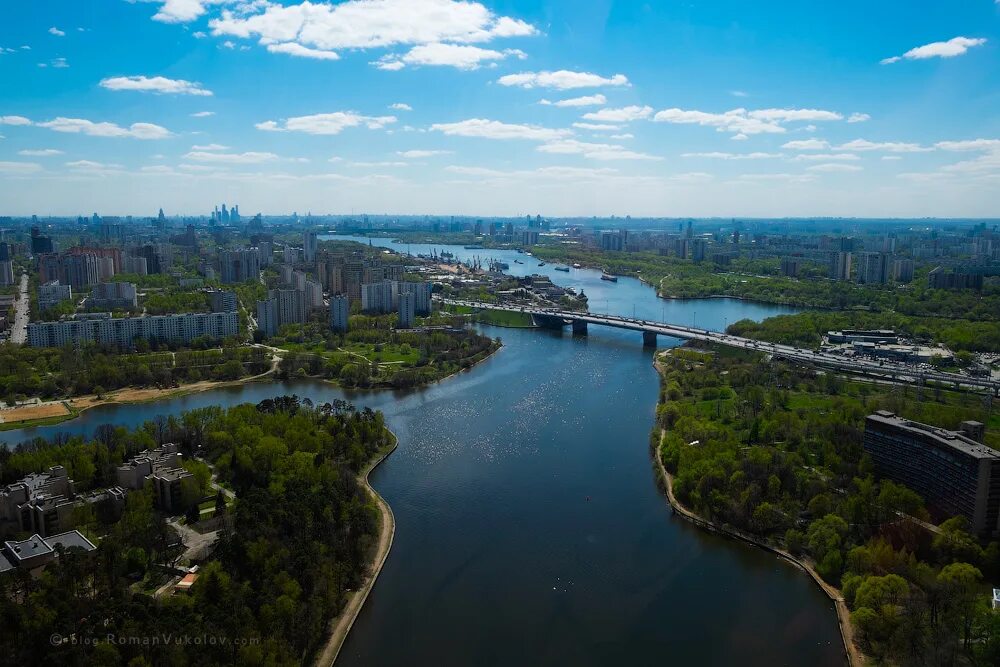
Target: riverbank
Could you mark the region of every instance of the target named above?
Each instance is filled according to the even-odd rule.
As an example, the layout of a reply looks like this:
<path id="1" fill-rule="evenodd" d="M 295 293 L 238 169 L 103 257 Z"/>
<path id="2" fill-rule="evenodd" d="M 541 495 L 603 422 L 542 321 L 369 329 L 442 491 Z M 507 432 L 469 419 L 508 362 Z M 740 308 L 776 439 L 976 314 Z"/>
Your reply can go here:
<path id="1" fill-rule="evenodd" d="M 851 667 L 860 667 L 865 664 L 865 658 L 853 641 L 855 633 L 850 618 L 850 611 L 840 590 L 826 582 L 815 569 L 814 564 L 804 558 L 797 557 L 786 550 L 771 544 L 753 535 L 737 529 L 702 517 L 682 504 L 674 494 L 673 486 L 674 478 L 667 470 L 663 462 L 661 452 L 666 430 L 661 428 L 655 443 L 651 442 L 651 453 L 654 458 L 658 484 L 661 486 L 674 513 L 705 530 L 733 539 L 741 541 L 774 554 L 808 574 L 830 599 L 834 603 L 846 658 Z M 665 370 L 658 354 L 653 362 L 662 383 L 665 376 Z"/>
<path id="2" fill-rule="evenodd" d="M 371 572 L 359 590 L 350 594 L 341 614 L 332 621 L 329 638 L 315 661 L 316 667 L 328 667 L 334 664 L 347 637 L 377 580 L 390 551 L 395 531 L 395 519 L 390 507 L 383 497 L 370 485 L 369 476 L 398 446 L 398 438 L 392 431 L 393 443 L 367 466 L 358 479 L 375 501 L 380 513 L 380 533 L 370 566 Z"/>
<path id="3" fill-rule="evenodd" d="M 20 419 L 15 418 L 24 415 L 3 414 L 4 421 L 0 425 L 0 432 L 40 426 L 54 425 L 75 419 L 88 409 L 115 404 L 121 405 L 145 403 L 223 388 L 241 385 L 253 382 L 264 381 L 275 372 L 273 368 L 264 373 L 235 380 L 216 381 L 206 380 L 165 388 L 150 387 L 146 388 L 128 387 L 104 393 L 79 396 L 50 402 L 41 406 L 13 409 L 8 413 L 16 413 L 20 410 L 38 410 L 52 405 L 56 413 L 56 406 L 62 406 L 58 413 L 43 417 L 30 416 Z"/>

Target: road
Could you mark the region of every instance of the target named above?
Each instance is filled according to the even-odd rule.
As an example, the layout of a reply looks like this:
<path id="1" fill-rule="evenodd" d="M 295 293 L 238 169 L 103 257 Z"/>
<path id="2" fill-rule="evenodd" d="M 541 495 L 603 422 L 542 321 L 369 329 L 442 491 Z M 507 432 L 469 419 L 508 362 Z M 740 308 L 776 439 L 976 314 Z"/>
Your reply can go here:
<path id="1" fill-rule="evenodd" d="M 18 344 L 22 344 L 26 342 L 27 326 L 29 320 L 30 306 L 30 302 L 28 294 L 28 274 L 22 274 L 20 284 L 19 295 L 15 307 L 15 317 L 11 332 L 11 342 Z"/>
<path id="2" fill-rule="evenodd" d="M 506 305 L 447 299 L 434 299 L 442 303 L 484 309 L 517 312 L 557 319 L 609 326 L 683 339 L 696 340 L 769 353 L 774 356 L 843 372 L 891 380 L 895 382 L 922 384 L 929 381 L 946 383 L 957 388 L 967 388 L 992 391 L 996 396 L 1000 396 L 1000 381 L 989 378 L 978 378 L 918 368 L 912 365 L 888 361 L 872 361 L 855 358 L 849 358 L 830 353 L 759 341 L 708 330 L 661 322 L 612 315 L 525 306 Z"/>

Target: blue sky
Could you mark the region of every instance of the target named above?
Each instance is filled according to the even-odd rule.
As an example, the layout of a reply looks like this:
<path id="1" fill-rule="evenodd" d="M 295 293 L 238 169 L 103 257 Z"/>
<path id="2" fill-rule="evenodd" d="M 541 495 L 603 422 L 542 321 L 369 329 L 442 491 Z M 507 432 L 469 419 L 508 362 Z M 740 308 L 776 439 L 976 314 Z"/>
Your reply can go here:
<path id="1" fill-rule="evenodd" d="M 827 2 L 718 0 L 568 1 L 344 0 L 332 3 L 295 0 L 95 0 L 91 2 L 41 1 L 6 3 L 0 38 L 0 214 L 148 214 L 162 206 L 169 213 L 204 213 L 223 201 L 253 212 L 601 215 L 666 216 L 997 216 L 1000 187 L 1000 2 L 993 0 Z"/>

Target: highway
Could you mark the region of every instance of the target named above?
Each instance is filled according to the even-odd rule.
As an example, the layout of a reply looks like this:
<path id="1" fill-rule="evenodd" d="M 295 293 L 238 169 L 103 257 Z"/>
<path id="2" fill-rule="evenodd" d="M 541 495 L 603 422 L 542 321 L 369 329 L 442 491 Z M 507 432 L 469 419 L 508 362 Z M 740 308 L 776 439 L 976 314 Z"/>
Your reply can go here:
<path id="1" fill-rule="evenodd" d="M 578 322 L 612 327 L 688 340 L 696 340 L 739 348 L 764 352 L 776 357 L 853 374 L 912 384 L 923 384 L 927 382 L 941 382 L 960 388 L 992 391 L 995 396 L 1000 396 L 1000 382 L 989 378 L 978 378 L 922 369 L 906 364 L 889 361 L 875 361 L 843 356 L 786 345 L 764 342 L 713 331 L 674 324 L 612 315 L 525 306 L 496 304 L 471 301 L 434 298 L 440 303 L 482 309 L 525 313 L 530 315 L 562 320 L 567 324 Z"/>
<path id="2" fill-rule="evenodd" d="M 28 294 L 28 274 L 22 274 L 20 282 L 19 295 L 15 307 L 15 316 L 10 336 L 11 343 L 22 344 L 26 343 L 27 327 L 30 310 L 30 302 Z"/>

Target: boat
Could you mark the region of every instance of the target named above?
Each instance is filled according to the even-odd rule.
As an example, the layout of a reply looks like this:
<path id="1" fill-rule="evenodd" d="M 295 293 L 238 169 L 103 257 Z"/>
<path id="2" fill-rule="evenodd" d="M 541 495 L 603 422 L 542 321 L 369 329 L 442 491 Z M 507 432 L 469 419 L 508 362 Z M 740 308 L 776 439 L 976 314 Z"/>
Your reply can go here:
<path id="1" fill-rule="evenodd" d="M 516 259 L 513 261 L 517 264 L 522 264 L 525 263 L 518 259 Z"/>
<path id="2" fill-rule="evenodd" d="M 602 273 L 601 278 L 602 280 L 612 282 L 617 282 L 617 277 L 606 273 Z"/>
<path id="3" fill-rule="evenodd" d="M 580 269 L 581 267 L 582 266 L 578 263 L 575 263 L 572 265 L 574 269 Z"/>
<path id="4" fill-rule="evenodd" d="M 480 245 L 468 245 L 464 246 L 464 249 L 468 250 L 479 249 L 484 249 L 484 246 Z"/>
<path id="5" fill-rule="evenodd" d="M 568 272 L 570 271 L 569 267 L 562 266 L 559 266 L 555 267 L 556 272 L 557 271 Z"/>
<path id="6" fill-rule="evenodd" d="M 545 262 L 541 262 L 537 265 L 540 267 L 545 266 L 546 264 Z"/>
<path id="7" fill-rule="evenodd" d="M 500 269 L 505 270 L 510 268 L 508 263 L 504 262 L 500 262 L 499 261 L 498 266 Z"/>

